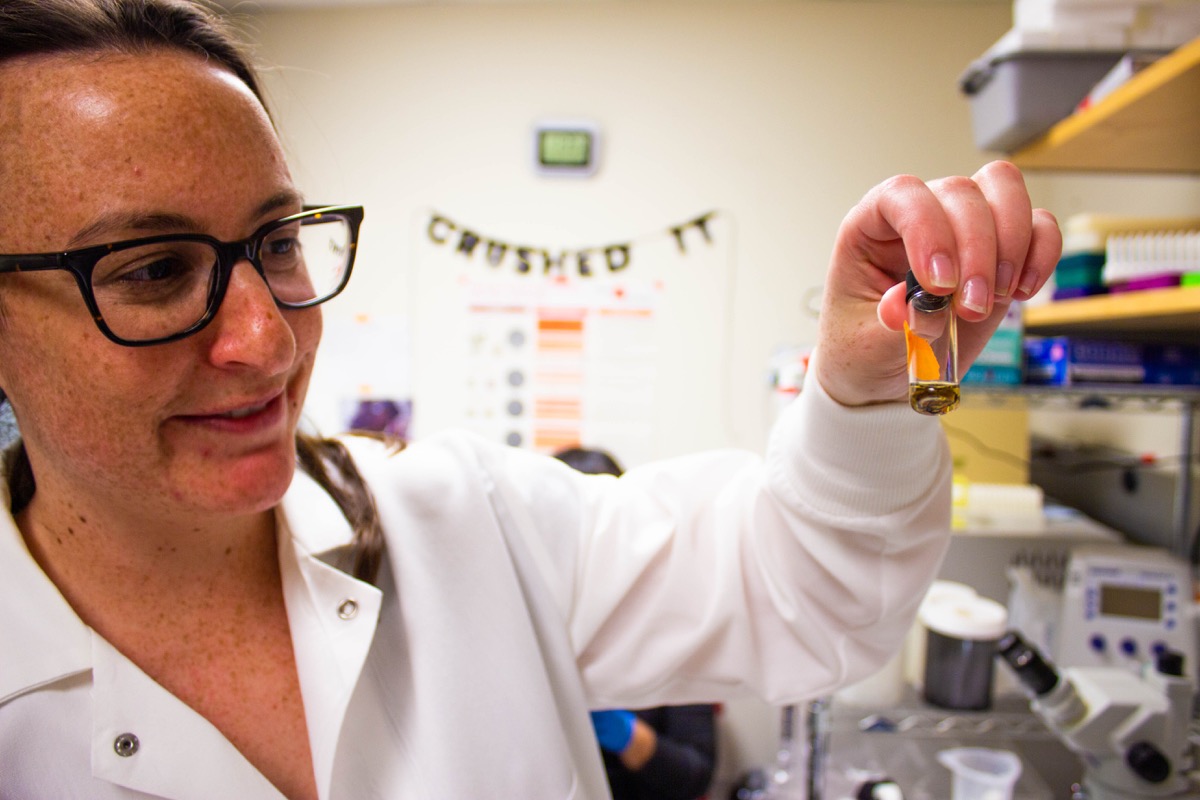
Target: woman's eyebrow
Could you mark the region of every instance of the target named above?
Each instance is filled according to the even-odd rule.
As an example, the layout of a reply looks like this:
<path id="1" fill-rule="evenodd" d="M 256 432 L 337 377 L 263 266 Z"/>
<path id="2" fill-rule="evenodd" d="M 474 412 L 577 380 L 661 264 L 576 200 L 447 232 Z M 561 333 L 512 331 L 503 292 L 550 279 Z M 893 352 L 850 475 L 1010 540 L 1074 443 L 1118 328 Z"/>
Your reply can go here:
<path id="1" fill-rule="evenodd" d="M 86 242 L 94 242 L 107 233 L 129 232 L 154 233 L 193 232 L 201 230 L 200 222 L 187 215 L 167 212 L 111 212 L 102 214 L 75 234 L 68 242 L 68 250 Z M 301 194 L 291 189 L 276 193 L 259 205 L 255 212 L 255 220 L 260 219 L 274 211 L 285 208 L 298 209 L 302 204 Z"/>
<path id="2" fill-rule="evenodd" d="M 293 189 L 285 189 L 273 195 L 261 204 L 257 210 L 257 217 L 261 218 L 271 212 L 286 208 L 298 210 L 303 206 L 303 197 L 299 192 Z"/>
<path id="3" fill-rule="evenodd" d="M 152 233 L 161 232 L 193 231 L 198 229 L 198 223 L 186 215 L 171 213 L 112 212 L 102 214 L 71 237 L 68 243 L 68 249 L 85 242 L 94 241 L 103 234 L 108 233 L 135 231 Z"/>

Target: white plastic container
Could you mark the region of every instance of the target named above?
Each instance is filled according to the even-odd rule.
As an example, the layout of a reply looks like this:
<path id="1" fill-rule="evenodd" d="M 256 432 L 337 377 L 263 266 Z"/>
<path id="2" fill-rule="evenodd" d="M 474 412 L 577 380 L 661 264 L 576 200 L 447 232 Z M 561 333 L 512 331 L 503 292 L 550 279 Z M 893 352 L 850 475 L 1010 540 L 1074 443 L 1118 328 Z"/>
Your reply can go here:
<path id="1" fill-rule="evenodd" d="M 1109 37 L 1120 37 L 1119 44 L 1129 49 L 1153 48 L 1170 50 L 1200 35 L 1200 0 L 1015 0 L 1013 7 L 1014 29 L 1029 31 L 1054 31 L 1072 35 L 1082 32 Z"/>
<path id="2" fill-rule="evenodd" d="M 1014 786 L 1021 773 L 1022 763 L 1017 755 L 1009 751 L 984 748 L 956 748 L 938 752 L 938 761 L 953 772 L 952 800 L 1011 800 Z"/>

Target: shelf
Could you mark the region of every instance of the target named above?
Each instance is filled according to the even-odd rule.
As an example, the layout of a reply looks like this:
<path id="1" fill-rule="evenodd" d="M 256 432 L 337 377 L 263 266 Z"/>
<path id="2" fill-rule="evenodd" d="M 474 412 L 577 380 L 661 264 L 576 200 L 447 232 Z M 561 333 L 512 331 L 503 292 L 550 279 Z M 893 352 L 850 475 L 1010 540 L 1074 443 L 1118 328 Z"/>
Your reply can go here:
<path id="1" fill-rule="evenodd" d="M 1015 694 L 1001 694 L 995 698 L 994 708 L 984 711 L 956 711 L 941 709 L 914 700 L 910 688 L 904 702 L 898 707 L 883 709 L 864 709 L 844 705 L 835 700 L 831 714 L 827 714 L 828 730 L 832 733 L 853 733 L 880 735 L 901 734 L 908 737 L 963 740 L 1000 736 L 1028 740 L 1052 740 L 1055 736 L 1030 709 L 1028 699 Z"/>
<path id="2" fill-rule="evenodd" d="M 1023 168 L 1030 169 L 1190 173 L 1200 175 L 1200 39 L 1195 39 L 1144 69 L 1100 102 L 1059 122 L 1038 140 L 1014 154 L 1012 161 Z"/>
<path id="3" fill-rule="evenodd" d="M 1101 101 L 1057 123 L 1045 135 L 1012 156 L 1012 160 L 1023 169 L 1200 175 L 1200 37 L 1149 65 Z M 1035 335 L 1070 335 L 1147 338 L 1193 341 L 1200 326 L 1200 287 L 1184 287 L 1081 298 L 1025 308 L 1023 314 L 1025 333 Z M 1173 553 L 1188 560 L 1194 559 L 1191 504 L 1192 486 L 1192 458 L 1183 459 L 1173 498 Z M 1180 401 L 1180 453 L 1193 453 L 1195 445 L 1195 417 L 1200 411 L 1198 396 L 1179 393 L 1172 398 Z M 1131 390 L 1157 403 L 1159 390 L 1132 386 Z"/>
<path id="4" fill-rule="evenodd" d="M 1105 384 L 1097 383 L 1066 386 L 1025 384 L 1012 386 L 977 384 L 963 385 L 964 396 L 968 401 L 973 398 L 1002 400 L 1015 397 L 1025 398 L 1040 404 L 1065 404 L 1075 408 L 1141 407 L 1147 410 L 1155 410 L 1169 404 L 1173 408 L 1180 404 L 1200 407 L 1200 386 L 1180 386 L 1130 383 L 1126 384 Z"/>
<path id="5" fill-rule="evenodd" d="M 1034 335 L 1055 335 L 1078 334 L 1105 335 L 1136 333 L 1147 336 L 1157 334 L 1172 335 L 1189 334 L 1193 336 L 1200 327 L 1200 287 L 1175 287 L 1135 292 L 1099 295 L 1036 306 L 1025 306 L 1023 318 L 1026 333 Z"/>

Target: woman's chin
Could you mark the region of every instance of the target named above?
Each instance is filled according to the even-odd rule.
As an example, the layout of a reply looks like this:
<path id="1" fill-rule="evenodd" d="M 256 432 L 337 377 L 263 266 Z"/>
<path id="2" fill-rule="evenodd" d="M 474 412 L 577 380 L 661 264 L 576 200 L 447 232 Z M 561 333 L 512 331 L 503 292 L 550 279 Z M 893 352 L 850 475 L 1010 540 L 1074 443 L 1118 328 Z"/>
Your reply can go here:
<path id="1" fill-rule="evenodd" d="M 210 463 L 197 465 L 182 483 L 177 483 L 176 495 L 181 501 L 197 510 L 204 510 L 219 514 L 237 514 L 262 512 L 275 507 L 281 501 L 292 481 L 296 466 L 294 448 L 287 448 L 287 452 L 260 453 L 251 458 L 242 458 L 231 464 Z"/>

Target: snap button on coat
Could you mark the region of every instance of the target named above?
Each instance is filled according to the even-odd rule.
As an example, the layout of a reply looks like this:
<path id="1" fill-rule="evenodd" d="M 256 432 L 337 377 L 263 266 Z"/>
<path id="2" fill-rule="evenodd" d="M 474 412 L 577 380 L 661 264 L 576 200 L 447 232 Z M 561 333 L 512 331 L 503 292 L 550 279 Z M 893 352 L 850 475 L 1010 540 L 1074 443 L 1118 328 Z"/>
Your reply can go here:
<path id="1" fill-rule="evenodd" d="M 122 733 L 115 738 L 114 743 L 114 750 L 118 756 L 125 757 L 129 757 L 135 754 L 139 750 L 140 743 L 137 737 L 131 733 Z"/>

